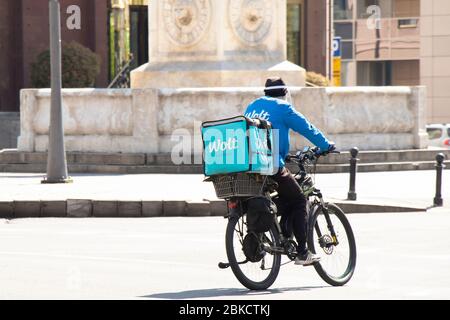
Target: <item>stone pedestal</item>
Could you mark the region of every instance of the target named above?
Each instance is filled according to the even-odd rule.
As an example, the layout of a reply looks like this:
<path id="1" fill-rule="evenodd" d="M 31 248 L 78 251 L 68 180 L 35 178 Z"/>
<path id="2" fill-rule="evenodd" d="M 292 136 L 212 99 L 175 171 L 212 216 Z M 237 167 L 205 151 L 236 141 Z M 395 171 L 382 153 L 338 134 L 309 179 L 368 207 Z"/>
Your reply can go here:
<path id="1" fill-rule="evenodd" d="M 152 0 L 149 6 L 150 25 L 149 32 L 150 41 L 149 56 L 150 62 L 133 71 L 131 75 L 131 88 L 173 88 L 206 87 L 248 87 L 263 86 L 267 77 L 281 75 L 290 86 L 305 86 L 305 69 L 287 61 L 286 28 L 286 0 Z"/>

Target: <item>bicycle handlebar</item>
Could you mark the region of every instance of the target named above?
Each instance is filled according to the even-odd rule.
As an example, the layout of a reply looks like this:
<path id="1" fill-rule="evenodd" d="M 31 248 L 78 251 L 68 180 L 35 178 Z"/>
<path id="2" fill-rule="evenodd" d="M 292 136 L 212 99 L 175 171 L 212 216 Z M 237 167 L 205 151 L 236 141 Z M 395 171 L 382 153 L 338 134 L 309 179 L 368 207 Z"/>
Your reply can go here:
<path id="1" fill-rule="evenodd" d="M 314 147 L 316 148 L 311 148 L 306 151 L 303 151 L 299 152 L 295 155 L 293 155 L 289 154 L 286 159 L 287 162 L 298 162 L 298 161 L 302 162 L 306 160 L 310 160 L 312 161 L 317 160 L 321 157 L 327 156 L 330 154 L 340 154 L 341 152 L 336 150 L 323 152 L 319 152 L 320 148 Z"/>

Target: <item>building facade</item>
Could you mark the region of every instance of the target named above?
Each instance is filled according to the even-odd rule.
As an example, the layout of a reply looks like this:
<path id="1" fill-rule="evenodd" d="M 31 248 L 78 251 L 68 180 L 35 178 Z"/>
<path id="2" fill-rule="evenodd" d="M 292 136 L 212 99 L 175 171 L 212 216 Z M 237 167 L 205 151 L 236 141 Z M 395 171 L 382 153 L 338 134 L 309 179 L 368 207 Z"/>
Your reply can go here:
<path id="1" fill-rule="evenodd" d="M 446 0 L 427 0 L 421 2 L 421 51 L 420 55 L 421 63 L 421 84 L 427 86 L 428 90 L 428 109 L 429 107 L 428 120 L 429 123 L 450 123 L 450 1 Z"/>
<path id="2" fill-rule="evenodd" d="M 420 0 L 334 0 L 334 36 L 342 38 L 342 86 L 385 86 L 420 85 Z"/>
<path id="3" fill-rule="evenodd" d="M 101 64 L 101 72 L 95 84 L 96 87 L 107 87 L 132 57 L 131 70 L 148 62 L 148 4 L 150 0 L 61 0 L 62 41 L 76 41 L 90 49 L 100 56 Z M 48 9 L 48 1 L 18 0 L 0 0 L 0 66 L 0 112 L 19 112 L 19 89 L 31 87 L 31 66 L 38 54 L 49 48 Z M 331 0 L 288 0 L 287 6 L 288 18 L 287 32 L 289 60 L 304 67 L 309 71 L 314 71 L 329 77 L 331 70 L 329 65 L 331 12 Z M 76 5 L 80 10 L 81 24 L 79 29 L 69 29 L 67 23 L 71 16 L 70 7 Z"/>
<path id="4" fill-rule="evenodd" d="M 48 1 L 22 0 L 0 0 L 0 112 L 12 111 L 19 112 L 19 89 L 31 87 L 31 64 L 35 61 L 38 54 L 49 48 L 49 14 Z M 107 27 L 108 8 L 106 0 L 60 0 L 61 6 L 62 34 L 62 41 L 75 41 L 89 48 L 101 57 L 101 70 L 96 82 L 97 86 L 105 86 L 108 82 L 108 46 Z M 75 4 L 80 11 L 80 28 L 72 29 L 66 21 L 74 14 L 69 8 Z"/>
<path id="5" fill-rule="evenodd" d="M 424 85 L 428 87 L 429 122 L 450 122 L 450 92 L 446 86 L 450 77 L 450 0 L 287 0 L 287 31 L 288 59 L 310 71 L 332 78 L 332 39 L 339 36 L 342 40 L 342 66 L 341 77 L 343 86 L 375 86 Z M 62 36 L 63 41 L 77 41 L 97 53 L 101 59 L 101 72 L 96 81 L 96 87 L 107 87 L 132 56 L 131 70 L 148 61 L 148 5 L 150 0 L 61 0 Z M 0 108 L 0 112 L 19 111 L 19 90 L 31 86 L 31 64 L 40 52 L 48 48 L 48 2 L 28 0 L 0 0 Z M 79 6 L 81 13 L 81 29 L 69 30 L 65 22 L 70 16 L 67 9 L 72 5 Z"/>
<path id="6" fill-rule="evenodd" d="M 427 119 L 428 123 L 450 123 L 450 92 L 448 83 L 450 82 L 450 1 L 444 0 L 334 0 L 333 11 L 334 23 L 334 36 L 341 37 L 343 46 L 342 78 L 344 86 L 378 86 L 423 85 L 427 87 L 428 114 Z"/>

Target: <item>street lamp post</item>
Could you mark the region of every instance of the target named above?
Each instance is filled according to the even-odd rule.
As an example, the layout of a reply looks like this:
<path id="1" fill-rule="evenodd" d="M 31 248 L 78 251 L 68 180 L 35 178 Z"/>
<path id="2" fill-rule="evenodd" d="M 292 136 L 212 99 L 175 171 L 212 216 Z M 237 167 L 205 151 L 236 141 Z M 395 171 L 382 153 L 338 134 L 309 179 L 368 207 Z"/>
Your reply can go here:
<path id="1" fill-rule="evenodd" d="M 61 35 L 60 12 L 60 5 L 58 0 L 49 0 L 50 32 L 51 73 L 51 105 L 50 118 L 49 139 L 47 169 L 47 176 L 42 183 L 67 183 L 72 181 L 68 175 L 67 164 L 64 141 L 64 134 L 62 110 L 62 98 L 61 89 L 62 85 L 61 64 Z"/>

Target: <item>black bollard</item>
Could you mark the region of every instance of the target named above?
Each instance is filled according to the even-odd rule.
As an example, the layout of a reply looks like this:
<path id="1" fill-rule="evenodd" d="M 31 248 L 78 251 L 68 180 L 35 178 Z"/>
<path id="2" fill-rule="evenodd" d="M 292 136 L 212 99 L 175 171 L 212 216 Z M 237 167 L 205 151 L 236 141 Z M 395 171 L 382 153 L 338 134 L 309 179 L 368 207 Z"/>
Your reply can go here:
<path id="1" fill-rule="evenodd" d="M 355 201 L 357 200 L 356 186 L 356 182 L 357 164 L 359 160 L 357 157 L 359 153 L 359 149 L 355 147 L 350 150 L 351 155 L 350 162 L 350 189 L 348 195 L 348 200 Z"/>
<path id="2" fill-rule="evenodd" d="M 444 163 L 445 157 L 446 156 L 442 153 L 441 153 L 436 156 L 436 159 L 437 162 L 436 167 L 437 176 L 436 181 L 436 195 L 434 199 L 434 206 L 437 207 L 442 207 L 443 205 L 442 190 L 442 176 L 443 170 L 445 167 Z"/>

